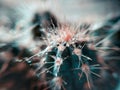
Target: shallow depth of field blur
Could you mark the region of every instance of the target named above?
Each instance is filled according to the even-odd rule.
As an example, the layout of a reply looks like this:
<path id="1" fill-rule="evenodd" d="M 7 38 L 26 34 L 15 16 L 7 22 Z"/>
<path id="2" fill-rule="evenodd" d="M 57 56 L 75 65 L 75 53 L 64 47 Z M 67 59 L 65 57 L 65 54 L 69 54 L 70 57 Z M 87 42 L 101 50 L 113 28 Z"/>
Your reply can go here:
<path id="1" fill-rule="evenodd" d="M 0 0 L 0 90 L 120 90 L 120 9 L 120 0 Z M 75 31 L 75 29 L 81 30 L 77 33 L 81 35 L 82 31 L 85 33 L 85 37 L 79 36 L 80 41 L 72 42 L 67 42 L 66 37 L 61 35 L 60 39 L 61 41 L 58 41 L 55 46 L 46 51 L 44 55 L 40 56 L 40 52 L 44 52 L 51 42 L 54 42 L 58 40 L 56 33 L 61 34 L 59 32 L 61 28 L 66 30 L 65 33 L 66 35 Z M 63 56 L 65 58 L 60 65 L 60 70 L 57 72 L 54 71 L 55 67 L 53 63 L 53 70 L 51 69 L 53 61 L 49 60 L 53 60 L 56 54 L 56 48 L 62 48 L 58 46 L 60 46 L 62 41 L 64 42 L 65 39 L 65 47 L 64 45 L 61 47 L 69 48 L 72 50 L 64 49 Z M 75 59 L 77 55 L 78 51 L 74 51 L 80 49 L 82 54 L 79 54 L 84 57 L 81 59 L 88 59 L 88 60 L 79 61 Z M 41 63 L 43 58 L 48 59 L 45 63 Z M 73 31 L 69 31 L 70 27 L 73 26 Z M 81 48 L 77 48 L 77 44 L 81 46 Z M 80 66 L 78 71 L 77 65 L 78 67 L 80 62 Z M 85 32 L 83 29 L 89 30 Z M 45 64 L 50 63 L 50 66 Z M 84 70 L 87 68 L 88 71 Z M 87 78 L 87 74 L 89 75 Z M 56 76 L 58 77 L 56 80 Z M 68 30 L 67 32 L 66 27 Z"/>

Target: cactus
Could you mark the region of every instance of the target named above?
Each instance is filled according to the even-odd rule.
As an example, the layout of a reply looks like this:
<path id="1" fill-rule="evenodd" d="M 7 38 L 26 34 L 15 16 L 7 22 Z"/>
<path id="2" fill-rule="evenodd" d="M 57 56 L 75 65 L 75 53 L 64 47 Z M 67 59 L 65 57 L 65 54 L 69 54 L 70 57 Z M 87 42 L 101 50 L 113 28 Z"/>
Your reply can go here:
<path id="1" fill-rule="evenodd" d="M 8 37 L 3 37 L 0 41 L 5 42 L 0 48 L 1 53 L 2 52 L 7 49 L 9 54 L 12 53 L 13 60 L 10 61 L 5 72 L 1 70 L 0 75 L 0 86 L 2 81 L 3 83 L 9 75 L 13 78 L 14 78 L 12 73 L 14 73 L 16 78 L 19 78 L 15 75 L 21 75 L 20 72 L 23 72 L 26 74 L 26 72 L 30 73 L 31 76 L 32 74 L 32 80 L 30 79 L 35 84 L 29 84 L 25 90 L 37 90 L 51 90 L 115 90 L 116 87 L 119 82 L 119 72 L 120 74 L 119 66 L 120 60 L 119 56 L 120 46 L 119 37 L 120 33 L 119 22 L 119 17 L 117 18 L 111 19 L 109 20 L 100 27 L 96 29 L 97 28 L 91 27 L 95 25 L 83 24 L 82 25 L 76 24 L 67 24 L 69 23 L 63 24 L 54 24 L 54 22 L 57 23 L 57 21 L 49 18 L 47 25 L 42 25 L 35 19 L 32 24 L 34 24 L 29 27 L 21 32 L 20 32 L 16 30 L 5 34 Z M 16 42 L 18 45 L 18 47 L 23 46 L 26 44 L 24 40 L 29 38 L 31 40 L 29 46 L 27 42 L 27 49 L 27 50 L 23 49 L 23 50 L 16 49 L 15 44 Z M 21 90 L 20 85 L 24 87 L 29 81 L 29 75 L 25 75 L 28 79 L 25 81 L 23 79 L 20 79 L 24 81 L 24 83 L 17 85 L 19 86 L 11 89 L 14 90 L 20 88 Z M 37 47 L 37 51 L 32 51 L 32 53 L 30 52 L 29 51 Z M 18 71 L 19 73 L 16 74 L 15 71 Z M 14 68 L 10 69 L 12 68 L 10 67 L 16 67 Z M 24 36 L 27 37 L 27 38 L 24 38 Z M 48 11 L 47 14 L 49 14 Z M 38 14 L 37 17 L 39 17 Z M 26 70 L 21 70 L 24 69 Z"/>

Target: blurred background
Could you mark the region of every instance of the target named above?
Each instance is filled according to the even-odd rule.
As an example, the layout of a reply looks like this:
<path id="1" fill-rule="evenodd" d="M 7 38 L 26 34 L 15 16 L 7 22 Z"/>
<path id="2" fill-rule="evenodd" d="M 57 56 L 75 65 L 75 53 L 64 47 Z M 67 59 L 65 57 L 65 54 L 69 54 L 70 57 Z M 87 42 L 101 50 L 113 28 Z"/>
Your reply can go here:
<path id="1" fill-rule="evenodd" d="M 98 20 L 101 20 L 109 17 L 110 16 L 119 14 L 120 1 L 118 0 L 86 0 L 82 1 L 84 0 L 16 0 L 0 0 L 0 4 L 1 9 L 0 12 L 3 16 L 5 15 L 9 15 L 9 17 L 17 19 L 27 18 L 31 18 L 36 12 L 41 12 L 47 10 L 49 10 L 53 12 L 57 17 L 58 18 L 62 21 L 67 20 L 72 21 L 76 21 L 81 22 L 79 21 L 86 22 L 84 21 L 90 22 Z M 93 17 L 95 18 L 90 18 Z"/>

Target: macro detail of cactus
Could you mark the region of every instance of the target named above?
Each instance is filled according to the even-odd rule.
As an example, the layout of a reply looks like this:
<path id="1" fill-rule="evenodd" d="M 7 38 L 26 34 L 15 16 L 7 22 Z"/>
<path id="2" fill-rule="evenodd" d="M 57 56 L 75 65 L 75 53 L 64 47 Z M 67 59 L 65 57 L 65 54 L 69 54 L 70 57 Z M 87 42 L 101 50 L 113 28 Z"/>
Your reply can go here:
<path id="1" fill-rule="evenodd" d="M 0 24 L 0 90 L 120 90 L 119 86 L 120 82 L 120 15 L 117 15 L 101 21 L 102 22 L 86 23 L 81 23 L 67 22 L 63 23 L 58 21 L 56 17 L 49 11 L 46 11 L 41 13 L 35 13 L 31 20 L 26 21 L 27 25 L 22 23 L 18 23 L 10 24 L 11 26 L 5 24 L 5 25 Z"/>
<path id="2" fill-rule="evenodd" d="M 53 22 L 52 24 L 53 26 L 54 27 L 50 28 L 49 27 L 41 31 L 43 35 L 39 38 L 43 40 L 41 42 L 45 44 L 45 48 L 34 55 L 25 59 L 25 60 L 31 67 L 32 63 L 32 58 L 36 57 L 40 59 L 38 66 L 35 71 L 37 77 L 44 80 L 42 84 L 46 86 L 45 90 L 49 89 L 54 90 L 81 90 L 79 89 L 87 90 L 101 90 L 101 88 L 99 89 L 99 84 L 101 84 L 105 82 L 110 82 L 105 78 L 109 77 L 111 82 L 115 82 L 113 83 L 115 84 L 108 86 L 112 88 L 111 90 L 116 86 L 118 81 L 117 78 L 110 74 L 113 73 L 111 74 L 117 73 L 110 69 L 110 67 L 108 63 L 111 62 L 106 59 L 110 56 L 112 52 L 119 52 L 119 46 L 117 46 L 112 42 L 114 41 L 109 41 L 109 39 L 113 39 L 119 32 L 119 30 L 114 31 L 112 30 L 105 31 L 107 30 L 102 31 L 98 29 L 99 30 L 91 30 L 90 25 L 86 24 L 80 25 L 68 25 L 70 24 L 62 25 L 58 25 L 58 27 L 55 27 Z M 98 32 L 102 32 L 103 37 L 100 36 Z M 106 86 L 104 90 L 108 90 Z M 115 58 L 112 55 L 111 59 L 112 57 Z M 118 60 L 119 56 L 118 58 L 115 56 Z M 119 38 L 114 39 L 115 40 Z"/>

